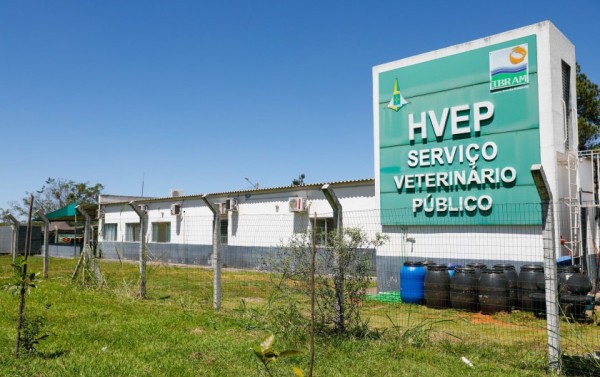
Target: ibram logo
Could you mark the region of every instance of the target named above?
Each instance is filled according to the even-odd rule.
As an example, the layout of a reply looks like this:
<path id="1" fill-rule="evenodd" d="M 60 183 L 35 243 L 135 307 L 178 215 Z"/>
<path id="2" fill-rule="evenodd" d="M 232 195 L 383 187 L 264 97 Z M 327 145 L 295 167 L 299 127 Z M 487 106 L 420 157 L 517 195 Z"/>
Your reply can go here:
<path id="1" fill-rule="evenodd" d="M 494 91 L 527 84 L 529 83 L 528 60 L 528 43 L 490 52 L 489 56 L 490 78 L 490 91 Z"/>
<path id="2" fill-rule="evenodd" d="M 396 79 L 394 84 L 394 88 L 391 100 L 387 106 L 387 108 L 391 109 L 397 112 L 400 108 L 409 103 L 402 95 L 399 90 L 398 87 L 398 80 Z"/>

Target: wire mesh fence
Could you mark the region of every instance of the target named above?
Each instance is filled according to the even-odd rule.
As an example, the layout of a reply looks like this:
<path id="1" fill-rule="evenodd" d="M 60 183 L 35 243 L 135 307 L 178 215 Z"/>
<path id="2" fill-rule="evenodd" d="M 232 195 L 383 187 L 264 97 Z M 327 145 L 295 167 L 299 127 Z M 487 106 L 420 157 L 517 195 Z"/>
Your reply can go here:
<path id="1" fill-rule="evenodd" d="M 342 232 L 333 213 L 233 214 L 220 218 L 221 288 L 221 310 L 241 312 L 255 310 L 277 312 L 276 326 L 282 331 L 307 332 L 311 311 L 311 255 L 315 251 L 315 272 L 316 320 L 320 331 L 347 331 L 358 333 L 373 331 L 398 331 L 406 335 L 415 329 L 430 329 L 438 341 L 496 344 L 517 344 L 537 350 L 548 350 L 549 336 L 548 315 L 556 302 L 558 310 L 558 322 L 554 331 L 559 337 L 561 353 L 569 357 L 586 357 L 600 349 L 600 337 L 595 304 L 598 288 L 598 258 L 595 211 L 590 210 L 583 219 L 585 231 L 578 234 L 561 233 L 571 225 L 563 221 L 566 209 L 561 203 L 554 206 L 553 228 L 545 232 L 541 219 L 544 215 L 538 203 L 494 207 L 496 224 L 476 225 L 465 212 L 462 225 L 430 226 L 380 225 L 386 223 L 404 224 L 414 214 L 413 209 L 344 211 Z M 211 303 L 214 294 L 213 251 L 213 216 L 188 216 L 184 214 L 166 230 L 184 240 L 180 243 L 170 242 L 169 233 L 158 236 L 159 221 L 149 220 L 149 227 L 154 227 L 148 238 L 148 292 L 157 297 L 177 289 L 187 293 L 181 295 L 182 311 L 193 301 Z M 140 242 L 125 240 L 134 234 L 125 233 L 120 240 L 99 242 L 97 254 L 100 258 L 115 261 L 138 261 Z M 125 273 L 118 277 L 133 293 L 137 279 L 137 272 L 132 263 L 123 263 Z M 520 225 L 503 224 L 502 218 L 513 220 L 520 217 Z M 546 268 L 552 264 L 556 265 L 556 274 L 550 277 Z M 546 251 L 548 242 L 555 246 Z M 556 291 L 548 289 L 556 283 Z"/>

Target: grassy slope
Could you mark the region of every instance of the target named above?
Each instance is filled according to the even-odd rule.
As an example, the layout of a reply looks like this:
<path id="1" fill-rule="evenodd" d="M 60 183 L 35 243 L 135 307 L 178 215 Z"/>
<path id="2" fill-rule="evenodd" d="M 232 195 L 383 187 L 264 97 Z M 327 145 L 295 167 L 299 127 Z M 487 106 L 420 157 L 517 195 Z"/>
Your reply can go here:
<path id="1" fill-rule="evenodd" d="M 131 298 L 136 274 L 135 265 L 121 265 L 113 262 L 103 262 L 102 267 L 110 286 L 101 290 L 85 290 L 69 282 L 69 274 L 75 265 L 73 260 L 51 259 L 51 276 L 28 296 L 29 312 L 46 315 L 50 337 L 39 346 L 39 355 L 16 360 L 12 358 L 18 300 L 5 292 L 0 292 L 0 376 L 226 376 L 261 375 L 250 347 L 259 343 L 268 332 L 268 328 L 235 310 L 242 297 L 252 302 L 264 300 L 267 290 L 264 277 L 242 272 L 224 275 L 223 283 L 225 299 L 222 312 L 211 310 L 211 271 L 193 268 L 154 267 L 149 276 L 149 300 Z M 368 340 L 344 339 L 319 339 L 315 376 L 417 376 L 426 375 L 451 376 L 512 375 L 535 376 L 544 374 L 546 360 L 543 347 L 534 347 L 526 338 L 499 346 L 491 341 L 496 335 L 491 332 L 489 340 L 482 341 L 474 337 L 468 341 L 441 340 L 420 348 L 411 345 L 394 335 L 394 331 L 386 331 L 380 339 Z M 279 375 L 292 375 L 290 366 L 297 365 L 306 371 L 308 367 L 308 351 L 303 356 L 278 362 L 275 368 Z M 10 274 L 9 258 L 0 257 L 0 286 Z M 276 349 L 283 349 L 291 344 L 284 334 L 278 334 Z M 461 362 L 460 356 L 465 356 L 476 365 L 472 370 Z M 41 271 L 40 258 L 32 258 L 33 270 Z"/>

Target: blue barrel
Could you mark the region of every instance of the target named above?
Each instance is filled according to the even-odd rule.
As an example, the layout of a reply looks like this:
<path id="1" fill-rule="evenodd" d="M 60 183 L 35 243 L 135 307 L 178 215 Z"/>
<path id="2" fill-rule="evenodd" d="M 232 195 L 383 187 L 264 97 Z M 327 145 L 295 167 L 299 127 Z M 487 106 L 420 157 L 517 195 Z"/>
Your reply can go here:
<path id="1" fill-rule="evenodd" d="M 417 304 L 422 304 L 424 300 L 424 282 L 426 271 L 426 269 L 422 262 L 405 262 L 400 272 L 400 294 L 402 302 Z"/>
<path id="2" fill-rule="evenodd" d="M 453 278 L 455 272 L 455 268 L 457 267 L 461 267 L 462 266 L 456 263 L 450 263 L 446 266 L 448 267 L 448 271 L 450 278 Z"/>

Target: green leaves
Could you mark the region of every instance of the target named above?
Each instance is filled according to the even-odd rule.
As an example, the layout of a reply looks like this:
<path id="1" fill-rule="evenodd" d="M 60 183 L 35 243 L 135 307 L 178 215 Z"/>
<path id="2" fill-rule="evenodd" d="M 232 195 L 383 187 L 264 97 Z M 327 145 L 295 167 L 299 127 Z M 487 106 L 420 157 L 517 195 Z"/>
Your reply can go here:
<path id="1" fill-rule="evenodd" d="M 316 247 L 315 266 L 315 309 L 316 329 L 320 332 L 327 332 L 333 329 L 337 334 L 346 333 L 362 336 L 366 333 L 368 323 L 361 318 L 361 307 L 362 299 L 374 276 L 373 255 L 373 248 L 380 246 L 388 241 L 388 236 L 377 233 L 372 240 L 363 229 L 347 226 L 341 233 L 334 230 L 327 233 L 327 243 Z M 278 286 L 287 295 L 290 302 L 298 291 L 310 297 L 312 291 L 311 284 L 312 232 L 295 234 L 282 244 L 276 258 L 270 259 L 270 268 L 282 274 L 282 279 L 287 282 Z M 287 329 L 285 333 L 289 334 L 291 330 Z"/>
<path id="2" fill-rule="evenodd" d="M 589 79 L 581 70 L 579 64 L 577 64 L 576 79 L 577 103 L 579 146 L 579 150 L 595 149 L 600 146 L 599 136 L 600 130 L 600 87 Z"/>
<path id="3" fill-rule="evenodd" d="M 46 325 L 46 318 L 41 316 L 27 316 L 23 318 L 22 331 L 19 338 L 21 348 L 20 351 L 29 354 L 35 353 L 37 345 L 43 340 L 49 337 L 49 334 L 42 334 Z"/>
<path id="4" fill-rule="evenodd" d="M 38 190 L 34 190 L 36 198 L 34 205 L 34 211 L 40 211 L 43 213 L 49 213 L 75 202 L 79 204 L 96 204 L 98 196 L 105 187 L 99 183 L 92 185 L 87 182 L 78 182 L 61 178 L 48 178 L 43 186 Z M 9 202 L 10 210 L 17 217 L 26 216 L 28 212 L 29 202 L 29 195 L 33 192 L 27 192 L 23 198 L 17 201 L 13 201 Z"/>
<path id="5" fill-rule="evenodd" d="M 36 282 L 40 274 L 35 272 L 25 273 L 25 268 L 26 262 L 23 256 L 18 256 L 15 260 L 11 265 L 13 268 L 13 275 L 7 284 L 5 284 L 4 289 L 16 295 L 19 294 L 20 287 L 25 287 L 28 294 L 31 288 L 37 288 Z"/>
<path id="6" fill-rule="evenodd" d="M 271 375 L 269 368 L 269 364 L 276 362 L 278 358 L 297 356 L 302 354 L 300 351 L 294 350 L 275 351 L 273 348 L 275 341 L 275 337 L 272 333 L 265 338 L 259 346 L 254 346 L 253 349 L 254 353 L 258 359 L 262 362 L 266 369 L 268 374 Z M 294 368 L 294 373 L 298 376 L 304 376 L 299 368 Z"/>

